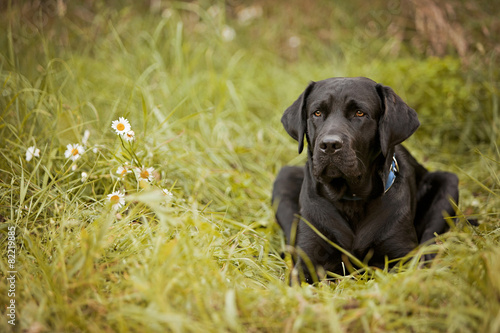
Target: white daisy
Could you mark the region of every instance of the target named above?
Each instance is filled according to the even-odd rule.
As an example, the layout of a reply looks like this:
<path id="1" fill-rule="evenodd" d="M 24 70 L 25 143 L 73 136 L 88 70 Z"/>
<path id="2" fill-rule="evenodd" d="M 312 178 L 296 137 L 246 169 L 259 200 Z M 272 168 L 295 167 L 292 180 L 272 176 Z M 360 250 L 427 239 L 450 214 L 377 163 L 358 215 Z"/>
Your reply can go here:
<path id="1" fill-rule="evenodd" d="M 135 132 L 131 130 L 121 136 L 127 141 L 130 142 L 135 140 Z"/>
<path id="2" fill-rule="evenodd" d="M 124 195 L 125 194 L 119 191 L 115 191 L 107 196 L 108 200 L 111 202 L 113 210 L 117 210 L 124 206 L 125 202 Z"/>
<path id="3" fill-rule="evenodd" d="M 122 117 L 119 117 L 119 119 L 112 122 L 112 127 L 116 132 L 119 135 L 123 135 L 127 133 L 131 130 L 131 126 L 128 120 Z"/>
<path id="4" fill-rule="evenodd" d="M 121 178 L 123 178 L 127 175 L 125 174 L 131 173 L 131 169 L 130 171 L 127 166 L 122 166 L 118 167 L 118 168 L 116 172 Z"/>
<path id="5" fill-rule="evenodd" d="M 34 146 L 32 146 L 28 148 L 26 152 L 26 160 L 29 161 L 34 157 L 39 157 L 40 150 Z"/>
<path id="6" fill-rule="evenodd" d="M 234 29 L 229 26 L 224 26 L 221 33 L 223 41 L 229 42 L 235 39 L 236 35 L 236 33 Z"/>
<path id="7" fill-rule="evenodd" d="M 163 192 L 166 197 L 167 195 L 168 200 L 169 199 L 173 198 L 173 193 L 167 189 L 162 189 Z"/>
<path id="8" fill-rule="evenodd" d="M 81 175 L 81 180 L 82 182 L 86 182 L 88 178 L 88 174 L 86 172 L 82 172 Z"/>
<path id="9" fill-rule="evenodd" d="M 78 144 L 68 144 L 66 148 L 68 149 L 65 152 L 65 157 L 71 159 L 72 161 L 76 161 L 80 156 L 80 155 L 84 153 L 84 147 Z"/>
<path id="10" fill-rule="evenodd" d="M 138 181 L 145 180 L 149 182 L 151 182 L 154 178 L 153 174 L 154 170 L 154 168 L 152 167 L 147 168 L 143 166 L 141 167 L 143 168 L 137 168 L 136 171 L 136 176 L 137 174 Z"/>
<path id="11" fill-rule="evenodd" d="M 90 136 L 90 132 L 89 130 L 85 130 L 84 135 L 82 139 L 82 143 L 85 145 L 87 145 L 88 140 Z"/>

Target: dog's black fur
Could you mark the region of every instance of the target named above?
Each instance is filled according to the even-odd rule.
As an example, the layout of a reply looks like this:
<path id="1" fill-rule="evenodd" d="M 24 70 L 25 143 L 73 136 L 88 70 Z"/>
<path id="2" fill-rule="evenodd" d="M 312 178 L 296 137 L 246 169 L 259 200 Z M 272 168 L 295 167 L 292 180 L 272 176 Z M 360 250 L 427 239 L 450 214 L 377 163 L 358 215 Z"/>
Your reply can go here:
<path id="1" fill-rule="evenodd" d="M 308 158 L 305 167 L 284 167 L 279 173 L 273 187 L 273 203 L 277 206 L 276 217 L 290 245 L 292 235 L 296 235 L 294 245 L 301 250 L 302 256 L 297 256 L 296 265 L 307 282 L 315 281 L 318 267 L 339 274 L 343 273 L 341 253 L 322 239 L 302 219 L 310 223 L 329 239 L 362 260 L 369 259 L 368 264 L 377 267 L 384 267 L 386 260 L 403 257 L 420 244 L 426 242 L 448 229 L 443 214 L 455 215 L 450 199 L 458 203 L 458 179 L 455 174 L 444 172 L 427 172 L 400 143 L 413 134 L 420 125 L 416 112 L 405 103 L 392 89 L 366 78 L 333 78 L 311 83 L 293 104 L 283 113 L 282 122 L 289 135 L 299 142 L 299 153 L 304 149 L 304 136 L 307 141 Z M 396 159 L 399 167 L 394 184 L 385 192 L 393 155 Z M 308 259 L 315 269 L 311 269 L 304 257 Z"/>

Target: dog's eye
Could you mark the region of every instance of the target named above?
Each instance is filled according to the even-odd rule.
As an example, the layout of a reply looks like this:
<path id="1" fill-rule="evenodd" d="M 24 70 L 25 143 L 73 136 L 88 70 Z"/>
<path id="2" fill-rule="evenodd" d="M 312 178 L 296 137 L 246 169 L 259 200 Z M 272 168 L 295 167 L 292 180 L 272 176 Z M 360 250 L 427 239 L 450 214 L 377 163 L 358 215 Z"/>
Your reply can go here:
<path id="1" fill-rule="evenodd" d="M 357 118 L 358 117 L 362 117 L 366 114 L 360 110 L 357 110 L 355 114 Z"/>
<path id="2" fill-rule="evenodd" d="M 314 114 L 315 117 L 321 117 L 322 114 L 321 111 L 315 111 Z"/>

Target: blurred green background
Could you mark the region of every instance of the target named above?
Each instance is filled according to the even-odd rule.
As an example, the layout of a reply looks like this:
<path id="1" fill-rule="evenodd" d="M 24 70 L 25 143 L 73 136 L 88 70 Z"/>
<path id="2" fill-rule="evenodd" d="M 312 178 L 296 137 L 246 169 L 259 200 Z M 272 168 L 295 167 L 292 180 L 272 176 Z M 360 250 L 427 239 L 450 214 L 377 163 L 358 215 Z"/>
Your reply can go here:
<path id="1" fill-rule="evenodd" d="M 6 1 L 0 2 L 0 239 L 2 247 L 2 271 L 7 271 L 5 257 L 7 226 L 17 226 L 18 328 L 31 332 L 238 331 L 429 332 L 497 332 L 500 327 L 498 270 L 500 266 L 498 215 L 500 203 L 499 103 L 500 89 L 500 2 L 483 0 L 365 1 L 160 1 L 62 1 Z M 269 197 L 274 177 L 283 164 L 302 164 L 305 159 L 279 122 L 283 111 L 296 99 L 310 81 L 337 76 L 365 76 L 391 87 L 418 113 L 422 126 L 405 144 L 429 170 L 443 169 L 457 173 L 460 179 L 459 225 L 434 245 L 439 258 L 426 270 L 412 260 L 396 274 L 383 271 L 360 274 L 314 288 L 287 288 L 290 260 L 281 258 L 283 239 L 274 219 Z M 138 138 L 135 147 L 142 162 L 156 169 L 154 188 L 171 188 L 175 198 L 166 207 L 150 189 L 143 190 L 132 181 L 120 183 L 113 177 L 124 151 L 109 125 L 119 117 L 128 117 Z M 73 171 L 64 156 L 66 144 L 82 142 L 84 130 L 90 131 L 89 147 Z M 115 215 L 106 208 L 106 195 L 121 187 L 130 195 L 126 209 Z M 40 157 L 25 162 L 26 148 L 35 145 L 41 150 Z M 7 284 L 0 283 L 0 304 L 8 304 Z M 482 226 L 470 229 L 465 217 L 475 217 Z M 1 319 L 1 330 L 14 329 Z M 89 180 L 82 182 L 80 172 L 89 173 Z"/>

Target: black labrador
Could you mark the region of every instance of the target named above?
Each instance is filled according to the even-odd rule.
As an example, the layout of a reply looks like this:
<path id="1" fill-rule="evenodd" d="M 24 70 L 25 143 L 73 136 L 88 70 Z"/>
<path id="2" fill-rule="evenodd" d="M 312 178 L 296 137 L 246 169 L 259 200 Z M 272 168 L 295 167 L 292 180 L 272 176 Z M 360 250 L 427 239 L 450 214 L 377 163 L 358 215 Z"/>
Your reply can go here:
<path id="1" fill-rule="evenodd" d="M 288 245 L 294 237 L 294 246 L 300 250 L 295 266 L 306 281 L 310 283 L 316 280 L 318 268 L 338 274 L 344 274 L 342 253 L 320 237 L 304 220 L 308 222 L 330 240 L 371 266 L 384 267 L 385 261 L 403 257 L 420 244 L 447 230 L 448 225 L 443 214 L 454 216 L 454 208 L 450 199 L 458 203 L 458 179 L 456 175 L 448 172 L 427 172 L 400 143 L 413 134 L 420 125 L 416 112 L 405 103 L 391 88 L 362 77 L 354 78 L 333 78 L 311 83 L 293 104 L 283 113 L 282 122 L 289 135 L 297 141 L 301 154 L 306 137 L 308 158 L 305 167 L 284 167 L 279 173 L 273 187 L 273 203 L 276 207 L 276 218 L 284 232 Z"/>

